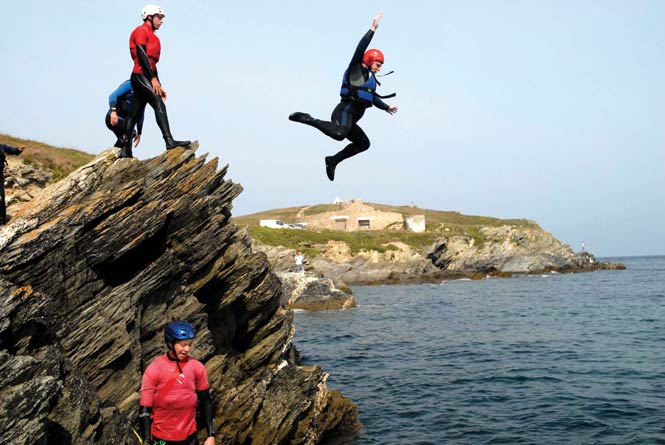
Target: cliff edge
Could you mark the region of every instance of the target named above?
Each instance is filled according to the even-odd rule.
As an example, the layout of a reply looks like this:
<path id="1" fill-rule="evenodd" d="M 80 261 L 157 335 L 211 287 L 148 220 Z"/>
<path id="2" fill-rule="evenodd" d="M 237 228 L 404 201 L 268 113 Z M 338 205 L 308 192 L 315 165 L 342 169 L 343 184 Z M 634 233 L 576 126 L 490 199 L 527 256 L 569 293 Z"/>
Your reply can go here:
<path id="1" fill-rule="evenodd" d="M 292 341 L 293 334 L 292 313 L 280 306 L 281 286 L 263 253 L 252 253 L 249 233 L 230 222 L 232 201 L 243 189 L 225 178 L 227 166 L 218 171 L 217 160 L 207 161 L 190 150 L 177 149 L 148 160 L 118 159 L 113 148 L 44 190 L 22 207 L 8 225 L 0 228 L 0 290 L 5 297 L 0 310 L 0 371 L 5 378 L 0 393 L 0 444 L 137 444 L 131 428 L 136 416 L 142 371 L 163 350 L 163 327 L 174 318 L 193 322 L 199 333 L 194 354 L 208 369 L 218 428 L 217 444 L 316 444 L 329 435 L 353 433 L 359 426 L 355 404 L 326 387 L 327 374 L 318 367 L 299 367 Z"/>

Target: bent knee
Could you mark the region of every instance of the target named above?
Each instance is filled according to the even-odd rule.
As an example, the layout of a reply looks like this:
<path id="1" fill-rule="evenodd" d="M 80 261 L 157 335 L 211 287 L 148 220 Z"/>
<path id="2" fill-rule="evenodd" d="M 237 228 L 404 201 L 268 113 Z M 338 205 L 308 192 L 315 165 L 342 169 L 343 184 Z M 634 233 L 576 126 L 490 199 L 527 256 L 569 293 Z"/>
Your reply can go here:
<path id="1" fill-rule="evenodd" d="M 339 129 L 332 132 L 331 135 L 332 138 L 338 141 L 342 141 L 347 138 L 348 133 L 345 129 Z"/>

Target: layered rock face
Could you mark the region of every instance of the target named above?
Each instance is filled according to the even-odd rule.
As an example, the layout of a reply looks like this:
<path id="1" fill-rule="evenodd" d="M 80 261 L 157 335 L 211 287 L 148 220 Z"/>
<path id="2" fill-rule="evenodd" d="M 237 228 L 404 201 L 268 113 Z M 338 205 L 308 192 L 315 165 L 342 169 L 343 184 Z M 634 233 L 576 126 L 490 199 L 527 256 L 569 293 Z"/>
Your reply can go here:
<path id="1" fill-rule="evenodd" d="M 568 272 L 577 272 L 620 268 L 624 266 L 598 262 L 589 252 L 575 252 L 567 245 L 563 244 L 551 234 L 543 230 L 528 229 L 503 226 L 501 227 L 485 227 L 479 230 L 483 240 L 480 242 L 473 238 L 460 236 L 443 239 L 431 247 L 427 253 L 427 258 L 439 268 L 451 274 L 471 275 L 484 274 L 536 273 L 549 271 Z"/>
<path id="2" fill-rule="evenodd" d="M 53 176 L 51 172 L 37 168 L 32 165 L 24 164 L 20 157 L 8 156 L 7 159 L 8 164 L 5 169 L 5 185 L 7 212 L 8 219 L 20 209 L 25 203 L 30 201 L 37 194 L 50 182 Z"/>
<path id="3" fill-rule="evenodd" d="M 130 426 L 135 423 L 142 371 L 158 355 L 164 352 L 162 332 L 165 324 L 174 319 L 189 320 L 199 331 L 193 355 L 207 366 L 218 429 L 217 444 L 315 444 L 328 435 L 353 433 L 359 426 L 355 404 L 326 388 L 327 375 L 318 367 L 300 367 L 294 358 L 292 313 L 280 305 L 281 284 L 270 269 L 264 254 L 251 252 L 249 234 L 229 222 L 233 200 L 242 190 L 240 186 L 224 179 L 228 167 L 217 170 L 217 162 L 195 157 L 192 150 L 177 149 L 149 160 L 117 159 L 115 149 L 103 153 L 94 161 L 46 189 L 17 213 L 8 226 L 0 228 L 0 290 L 5 297 L 0 310 L 0 371 L 4 377 L 0 393 L 0 444 L 137 444 Z"/>

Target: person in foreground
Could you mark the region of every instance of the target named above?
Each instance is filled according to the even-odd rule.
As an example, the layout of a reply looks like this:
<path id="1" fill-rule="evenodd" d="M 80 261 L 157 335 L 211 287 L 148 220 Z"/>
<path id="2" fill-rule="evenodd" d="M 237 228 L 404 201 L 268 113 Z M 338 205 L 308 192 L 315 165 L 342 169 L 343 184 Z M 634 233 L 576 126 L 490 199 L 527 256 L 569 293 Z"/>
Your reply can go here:
<path id="1" fill-rule="evenodd" d="M 183 321 L 174 321 L 167 325 L 164 332 L 164 339 L 168 349 L 167 353 L 156 358 L 146 369 L 142 378 L 139 406 L 139 423 L 144 445 L 198 445 L 196 434 L 197 429 L 196 420 L 197 405 L 200 406 L 208 437 L 203 445 L 215 445 L 215 428 L 213 407 L 209 392 L 207 373 L 203 364 L 189 356 L 196 333 L 192 325 Z"/>
<path id="2" fill-rule="evenodd" d="M 135 99 L 125 124 L 125 129 L 120 157 L 132 157 L 132 148 L 131 143 L 132 133 L 140 112 L 148 103 L 154 109 L 156 120 L 166 144 L 167 150 L 181 146 L 187 148 L 192 143 L 188 140 L 182 141 L 174 140 L 171 133 L 166 109 L 164 101 L 168 97 L 160 82 L 156 66 L 160 58 L 161 48 L 160 40 L 155 33 L 162 25 L 165 15 L 164 10 L 156 5 L 147 5 L 142 10 L 141 16 L 144 22 L 131 33 L 129 41 L 130 51 L 134 64 L 130 80 Z"/>
<path id="3" fill-rule="evenodd" d="M 105 121 L 107 128 L 113 132 L 116 136 L 117 140 L 114 146 L 118 148 L 122 148 L 122 141 L 124 140 L 125 124 L 126 119 L 131 109 L 134 99 L 133 91 L 131 81 L 127 80 L 120 85 L 109 97 L 109 109 L 106 115 Z M 139 112 L 136 123 L 136 130 L 132 129 L 132 138 L 134 143 L 134 147 L 138 146 L 141 137 L 144 118 L 144 106 Z"/>
<path id="4" fill-rule="evenodd" d="M 326 173 L 330 181 L 334 180 L 336 167 L 341 162 L 366 150 L 370 147 L 370 140 L 357 123 L 363 116 L 366 109 L 373 106 L 385 111 L 392 115 L 398 111 L 398 106 L 385 104 L 381 99 L 395 96 L 395 94 L 381 96 L 376 93 L 376 87 L 381 84 L 376 80 L 376 74 L 380 71 L 384 61 L 383 53 L 377 49 L 367 49 L 378 26 L 382 13 L 378 12 L 369 30 L 360 41 L 344 74 L 340 93 L 341 101 L 332 112 L 331 121 L 322 121 L 302 112 L 295 112 L 288 116 L 290 120 L 315 127 L 328 136 L 339 141 L 346 139 L 352 142 L 333 156 L 325 157 Z"/>
<path id="5" fill-rule="evenodd" d="M 5 199 L 4 176 L 4 170 L 6 162 L 6 158 L 5 153 L 13 155 L 19 155 L 25 150 L 25 146 L 14 147 L 9 145 L 4 144 L 0 144 L 0 225 L 4 225 L 6 222 L 6 208 Z"/>

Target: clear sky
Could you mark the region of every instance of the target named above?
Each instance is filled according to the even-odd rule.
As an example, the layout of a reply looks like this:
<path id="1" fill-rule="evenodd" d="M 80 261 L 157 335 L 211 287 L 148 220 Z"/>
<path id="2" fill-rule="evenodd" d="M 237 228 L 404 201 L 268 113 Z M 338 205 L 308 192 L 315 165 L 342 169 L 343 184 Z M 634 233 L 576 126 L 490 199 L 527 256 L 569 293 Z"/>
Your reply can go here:
<path id="1" fill-rule="evenodd" d="M 234 214 L 240 215 L 273 208 L 332 202 L 335 197 L 398 205 L 414 203 L 420 207 L 496 217 L 532 219 L 578 251 L 582 241 L 598 256 L 665 254 L 665 2 L 652 0 L 364 1 L 317 2 L 301 0 L 242 2 L 167 0 L 160 3 L 168 16 L 159 32 L 163 53 L 158 69 L 168 95 L 167 106 L 174 137 L 200 140 L 200 151 L 231 165 L 228 177 L 246 189 L 234 204 Z M 116 140 L 103 124 L 108 95 L 131 74 L 128 35 L 139 23 L 143 2 L 75 0 L 61 2 L 21 0 L 1 4 L 0 132 L 99 154 Z M 382 49 L 387 59 L 383 70 L 396 72 L 383 79 L 382 93 L 397 92 L 397 98 L 387 100 L 401 108 L 395 116 L 370 108 L 360 124 L 372 141 L 371 149 L 339 165 L 333 184 L 325 176 L 323 158 L 345 146 L 308 127 L 287 120 L 292 111 L 305 111 L 326 119 L 338 101 L 340 78 L 357 44 L 379 9 L 385 13 L 371 46 Z M 164 147 L 152 113 L 148 107 L 143 141 L 134 154 L 141 159 L 158 155 Z"/>

